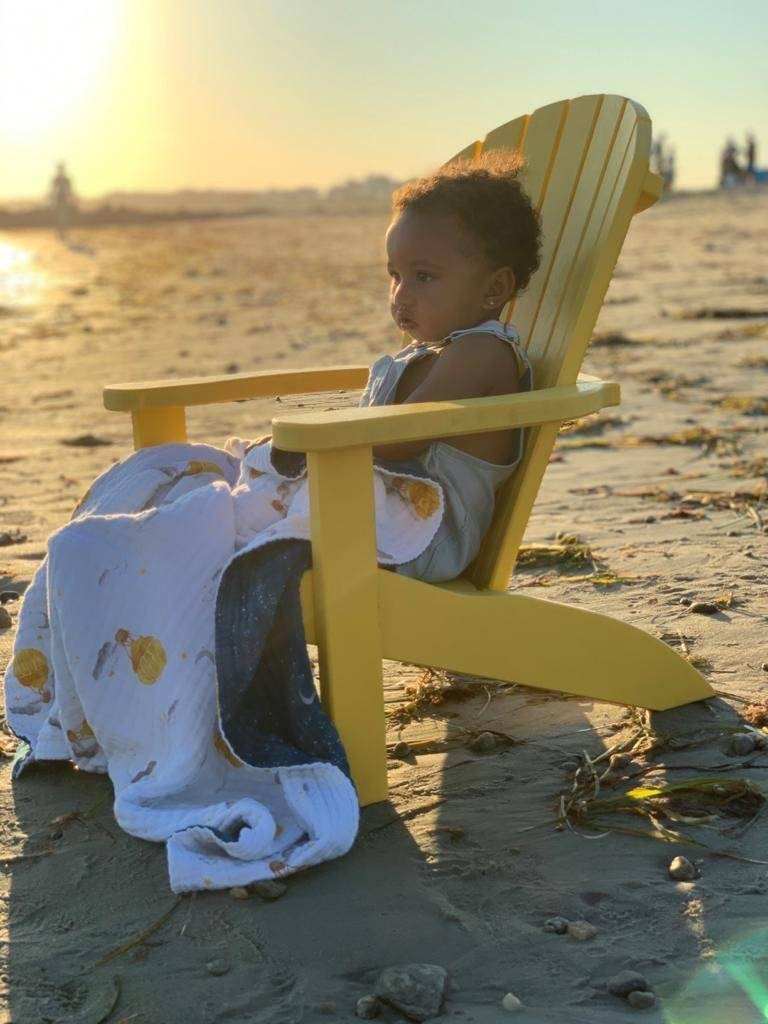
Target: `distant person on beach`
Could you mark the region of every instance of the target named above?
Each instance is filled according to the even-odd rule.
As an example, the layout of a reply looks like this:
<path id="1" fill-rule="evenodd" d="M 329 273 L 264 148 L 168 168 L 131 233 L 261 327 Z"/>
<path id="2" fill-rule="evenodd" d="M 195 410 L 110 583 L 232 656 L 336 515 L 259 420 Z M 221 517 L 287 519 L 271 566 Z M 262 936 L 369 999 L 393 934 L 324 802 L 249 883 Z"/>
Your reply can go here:
<path id="1" fill-rule="evenodd" d="M 77 210 L 71 180 L 67 174 L 64 163 L 59 161 L 55 175 L 52 180 L 50 189 L 51 203 L 56 220 L 57 230 L 60 236 L 64 236 L 72 220 L 72 214 Z"/>
<path id="2" fill-rule="evenodd" d="M 665 182 L 665 190 L 669 192 L 673 189 L 676 175 L 676 155 L 674 149 L 670 148 L 666 158 L 661 172 Z"/>
<path id="3" fill-rule="evenodd" d="M 754 134 L 749 132 L 746 137 L 745 156 L 746 154 L 746 174 L 750 179 L 754 179 L 756 168 L 756 140 Z"/>
<path id="4" fill-rule="evenodd" d="M 652 142 L 651 151 L 651 169 L 663 178 L 665 194 L 673 189 L 675 176 L 675 155 L 673 147 L 667 144 L 666 135 L 662 133 Z"/>
<path id="5" fill-rule="evenodd" d="M 741 182 L 743 176 L 743 172 L 737 160 L 737 149 L 736 144 L 733 138 L 728 138 L 721 155 L 720 174 L 720 187 L 726 188 L 730 188 Z"/>

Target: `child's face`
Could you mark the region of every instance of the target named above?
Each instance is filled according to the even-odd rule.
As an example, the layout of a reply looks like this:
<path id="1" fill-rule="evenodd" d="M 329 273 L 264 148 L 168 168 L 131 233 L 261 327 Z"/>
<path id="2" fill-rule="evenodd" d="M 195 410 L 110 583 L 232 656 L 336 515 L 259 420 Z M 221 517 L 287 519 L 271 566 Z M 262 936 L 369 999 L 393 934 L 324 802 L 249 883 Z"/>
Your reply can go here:
<path id="1" fill-rule="evenodd" d="M 399 328 L 407 332 L 416 341 L 434 344 L 453 331 L 470 327 L 496 314 L 498 307 L 489 297 L 489 287 L 494 276 L 487 261 L 461 233 L 460 226 L 454 217 L 406 210 L 391 223 L 386 236 L 386 248 L 390 281 L 390 311 Z"/>

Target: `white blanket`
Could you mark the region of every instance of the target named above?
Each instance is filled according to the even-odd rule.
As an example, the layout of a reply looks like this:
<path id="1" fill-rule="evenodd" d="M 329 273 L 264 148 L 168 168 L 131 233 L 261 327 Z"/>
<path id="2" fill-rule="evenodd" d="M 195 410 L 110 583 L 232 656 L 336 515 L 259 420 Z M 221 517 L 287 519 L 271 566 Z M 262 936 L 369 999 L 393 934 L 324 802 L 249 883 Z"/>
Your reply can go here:
<path id="1" fill-rule="evenodd" d="M 289 874 L 346 853 L 356 837 L 360 810 L 354 785 L 335 765 L 323 762 L 265 768 L 246 765 L 236 757 L 220 730 L 217 703 L 214 620 L 218 581 L 235 554 L 283 538 L 310 538 L 307 477 L 282 477 L 272 466 L 269 443 L 250 449 L 235 439 L 223 450 L 204 445 L 165 445 L 140 450 L 100 475 L 77 509 L 73 521 L 50 537 L 48 555 L 25 594 L 12 661 L 5 677 L 7 722 L 30 746 L 17 771 L 33 761 L 69 760 L 83 770 L 108 773 L 114 785 L 116 820 L 129 834 L 167 843 L 170 882 L 174 892 L 239 885 Z M 377 469 L 373 470 L 379 563 L 398 564 L 414 558 L 430 543 L 443 514 L 443 496 L 438 484 Z"/>

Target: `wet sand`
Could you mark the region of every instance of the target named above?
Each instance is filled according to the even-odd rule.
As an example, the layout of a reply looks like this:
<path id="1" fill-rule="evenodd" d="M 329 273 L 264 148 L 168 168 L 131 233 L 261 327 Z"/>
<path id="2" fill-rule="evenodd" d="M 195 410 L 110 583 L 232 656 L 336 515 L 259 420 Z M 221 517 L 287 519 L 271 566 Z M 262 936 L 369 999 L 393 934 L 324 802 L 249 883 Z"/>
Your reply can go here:
<path id="1" fill-rule="evenodd" d="M 483 681 L 423 676 L 419 668 L 386 663 L 388 747 L 404 739 L 412 753 L 389 761 L 391 800 L 363 811 L 360 838 L 346 857 L 288 879 L 286 893 L 274 901 L 212 893 L 175 900 L 168 890 L 163 848 L 125 836 L 113 822 L 108 781 L 59 767 L 39 770 L 11 785 L 8 759 L 1 773 L 2 1021 L 271 1022 L 354 1020 L 355 1003 L 390 963 L 428 962 L 445 966 L 452 980 L 443 1015 L 474 1023 L 502 1020 L 501 998 L 510 990 L 523 1001 L 520 1022 L 619 1022 L 638 1011 L 605 990 L 606 979 L 625 967 L 642 972 L 660 1000 L 642 1019 L 673 1024 L 751 1024 L 759 1019 L 768 912 L 768 824 L 728 815 L 674 828 L 738 859 L 624 832 L 590 832 L 572 816 L 557 825 L 561 794 L 570 799 L 577 762 L 622 744 L 633 754 L 609 793 L 625 792 L 631 779 L 677 782 L 700 775 L 765 782 L 768 751 L 733 757 L 727 745 L 749 703 L 766 698 L 768 656 L 768 496 L 768 194 L 692 196 L 669 201 L 634 220 L 583 369 L 621 382 L 623 405 L 562 434 L 526 534 L 526 545 L 554 543 L 557 534 L 576 534 L 593 553 L 581 564 L 537 562 L 532 552 L 509 586 L 613 615 L 640 626 L 698 660 L 722 701 L 654 720 L 629 709 Z M 398 344 L 387 314 L 380 245 L 386 218 L 358 216 L 219 221 L 77 233 L 77 252 L 36 231 L 0 235 L 0 543 L 0 591 L 24 591 L 56 530 L 95 474 L 130 451 L 129 419 L 101 409 L 101 387 L 110 382 L 300 366 L 367 363 Z M 191 410 L 190 438 L 214 442 L 262 434 L 278 404 L 255 402 Z M 544 931 L 547 917 L 591 921 L 598 934 L 586 942 Z M 668 878 L 667 863 L 678 852 L 695 861 L 700 877 L 685 883 Z M 0 629 L 0 671 L 10 656 L 19 602 L 9 600 L 10 628 Z M 643 829 L 648 819 L 614 814 L 616 825 Z M 695 601 L 720 602 L 712 616 L 689 611 Z M 482 731 L 495 734 L 491 750 L 474 742 Z M 205 965 L 220 959 L 227 971 L 214 977 Z M 88 433 L 107 444 L 68 444 Z"/>

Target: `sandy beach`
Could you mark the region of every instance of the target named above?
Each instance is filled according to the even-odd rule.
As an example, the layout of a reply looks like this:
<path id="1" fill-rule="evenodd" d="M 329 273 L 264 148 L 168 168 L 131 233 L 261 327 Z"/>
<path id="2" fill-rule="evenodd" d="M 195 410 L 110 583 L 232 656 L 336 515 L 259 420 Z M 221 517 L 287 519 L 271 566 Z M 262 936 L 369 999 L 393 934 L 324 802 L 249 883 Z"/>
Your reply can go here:
<path id="1" fill-rule="evenodd" d="M 768 819 L 750 788 L 706 817 L 683 803 L 655 830 L 647 817 L 604 811 L 600 829 L 558 813 L 606 750 L 621 754 L 599 796 L 616 796 L 633 787 L 705 777 L 767 786 L 768 748 L 735 755 L 731 736 L 768 694 L 768 190 L 692 195 L 663 202 L 633 221 L 583 369 L 622 384 L 622 405 L 563 430 L 525 535 L 528 548 L 509 588 L 603 612 L 641 626 L 693 659 L 721 695 L 717 701 L 659 716 L 494 682 L 424 673 L 416 666 L 386 663 L 390 800 L 363 810 L 359 838 L 348 856 L 287 879 L 281 895 L 211 893 L 175 898 L 168 889 L 164 848 L 126 836 L 113 821 L 109 780 L 60 767 L 38 768 L 11 784 L 12 736 L 0 731 L 0 905 L 1 925 L 0 1021 L 16 1024 L 154 1024 L 354 1021 L 356 1001 L 372 992 L 381 969 L 396 964 L 441 964 L 451 977 L 442 1016 L 479 1024 L 511 1018 L 525 1024 L 611 1024 L 633 1018 L 668 1024 L 754 1024 L 767 1018 Z M 382 250 L 385 215 L 253 218 L 77 232 L 69 249 L 45 232 L 0 233 L 0 587 L 9 624 L 0 618 L 0 672 L 9 662 L 22 593 L 45 554 L 45 545 L 97 473 L 132 450 L 129 419 L 101 408 L 104 383 L 279 368 L 368 363 L 399 344 L 387 310 Z M 214 442 L 264 433 L 276 409 L 299 405 L 300 399 L 197 408 L 189 413 L 190 439 Z M 607 990 L 607 980 L 624 969 L 641 972 L 658 999 L 643 1011 Z M 597 929 L 587 940 L 544 929 L 557 916 Z M 698 877 L 676 882 L 666 869 L 676 854 L 692 860 Z M 515 1014 L 500 1007 L 510 991 L 524 1004 Z M 691 611 L 696 602 L 714 604 L 711 615 Z M 704 846 L 673 841 L 675 830 Z M 405 1019 L 386 1007 L 381 1020 Z M 558 545 L 548 556 L 533 545 Z M 411 752 L 391 753 L 404 740 Z"/>

